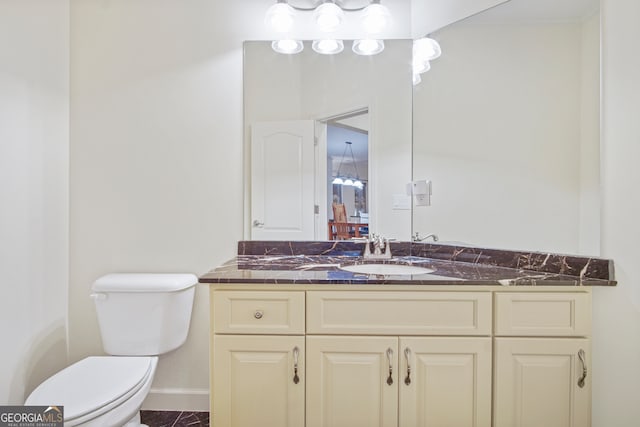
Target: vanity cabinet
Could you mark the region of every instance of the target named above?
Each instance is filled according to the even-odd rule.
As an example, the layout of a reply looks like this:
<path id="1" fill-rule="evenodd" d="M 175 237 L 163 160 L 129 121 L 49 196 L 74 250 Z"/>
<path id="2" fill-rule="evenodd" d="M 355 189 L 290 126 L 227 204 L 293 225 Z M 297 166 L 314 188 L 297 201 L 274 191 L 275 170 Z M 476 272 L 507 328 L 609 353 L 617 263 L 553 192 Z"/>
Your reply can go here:
<path id="1" fill-rule="evenodd" d="M 308 291 L 307 297 L 307 427 L 353 426 L 372 427 L 433 425 L 490 427 L 491 423 L 491 292 L 380 292 Z"/>
<path id="2" fill-rule="evenodd" d="M 494 427 L 521 427 L 532 426 L 585 427 L 590 426 L 591 400 L 590 361 L 591 301 L 589 293 L 495 293 L 495 315 L 494 412 Z"/>
<path id="3" fill-rule="evenodd" d="M 490 337 L 405 337 L 400 339 L 399 408 L 399 426 L 466 426 L 491 427 L 492 361 L 492 345 Z"/>
<path id="4" fill-rule="evenodd" d="M 582 378 L 589 369 L 591 293 L 583 288 L 564 292 L 493 287 L 444 286 L 415 291 L 413 287 L 354 290 L 348 286 L 328 288 L 311 284 L 261 290 L 212 289 L 211 296 L 212 319 L 211 404 L 213 425 L 217 427 L 273 426 L 340 427 L 454 426 L 501 427 L 532 426 L 586 427 L 590 424 L 590 377 Z"/>
<path id="5" fill-rule="evenodd" d="M 253 336 L 216 335 L 213 340 L 214 355 L 212 368 L 215 376 L 212 392 L 213 402 L 213 425 L 217 427 L 246 426 L 282 426 L 295 427 L 304 426 L 305 410 L 304 371 L 305 345 L 303 336 Z M 298 363 L 298 372 L 294 373 L 296 359 Z M 293 380 L 297 373 L 298 381 Z"/>
<path id="6" fill-rule="evenodd" d="M 222 291 L 212 292 L 211 301 L 212 336 L 211 341 L 211 407 L 212 425 L 219 427 L 268 426 L 299 427 L 305 424 L 305 297 L 303 292 Z"/>
<path id="7" fill-rule="evenodd" d="M 330 426 L 341 427 L 397 427 L 398 411 L 398 384 L 397 337 L 349 336 L 334 337 L 329 336 L 307 336 L 307 404 L 306 427 Z M 393 379 L 387 384 L 388 377 Z"/>

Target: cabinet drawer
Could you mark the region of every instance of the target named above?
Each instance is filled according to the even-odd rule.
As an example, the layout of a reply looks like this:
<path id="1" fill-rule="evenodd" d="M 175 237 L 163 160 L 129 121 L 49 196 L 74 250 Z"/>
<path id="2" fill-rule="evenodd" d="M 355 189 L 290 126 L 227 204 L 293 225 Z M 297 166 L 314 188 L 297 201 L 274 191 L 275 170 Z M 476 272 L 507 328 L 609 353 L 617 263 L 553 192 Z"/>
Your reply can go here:
<path id="1" fill-rule="evenodd" d="M 586 292 L 566 293 L 503 293 L 497 292 L 495 296 L 495 335 L 500 336 L 589 336 L 591 329 L 591 294 Z"/>
<path id="2" fill-rule="evenodd" d="M 212 292 L 213 308 L 212 316 L 214 333 L 245 334 L 281 334 L 285 335 L 298 334 L 304 334 L 305 328 L 305 299 L 304 292 L 284 292 L 236 291 L 216 291 Z"/>
<path id="3" fill-rule="evenodd" d="M 307 295 L 307 334 L 354 334 L 377 335 L 393 334 L 418 335 L 491 335 L 491 294 L 487 292 L 376 292 L 358 291 L 354 292 L 324 291 L 309 291 Z"/>

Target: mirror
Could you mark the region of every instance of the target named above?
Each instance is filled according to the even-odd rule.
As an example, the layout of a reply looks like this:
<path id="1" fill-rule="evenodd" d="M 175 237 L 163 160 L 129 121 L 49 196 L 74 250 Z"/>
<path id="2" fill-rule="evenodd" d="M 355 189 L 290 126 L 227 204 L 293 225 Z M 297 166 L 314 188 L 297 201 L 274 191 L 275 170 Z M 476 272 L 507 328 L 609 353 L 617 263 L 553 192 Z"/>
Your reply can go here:
<path id="1" fill-rule="evenodd" d="M 332 181 L 336 172 L 331 166 L 339 164 L 344 149 L 332 150 L 327 146 L 332 127 L 341 123 L 342 127 L 363 128 L 348 121 L 366 111 L 366 124 L 368 156 L 367 169 L 357 172 L 367 179 L 366 201 L 362 192 L 345 193 L 343 198 L 358 198 L 358 211 L 366 209 L 368 229 L 399 240 L 409 240 L 411 231 L 411 213 L 410 198 L 406 195 L 405 186 L 411 179 L 411 115 L 412 105 L 411 64 L 412 40 L 390 40 L 385 42 L 385 51 L 375 56 L 359 56 L 351 52 L 350 42 L 345 42 L 345 51 L 336 55 L 321 55 L 314 52 L 307 41 L 301 53 L 294 55 L 277 54 L 272 50 L 270 41 L 249 41 L 244 44 L 245 189 L 245 238 L 279 240 L 327 240 L 331 217 Z M 348 216 L 358 216 L 355 204 Z M 308 138 L 308 128 L 313 135 Z"/>
<path id="2" fill-rule="evenodd" d="M 461 242 L 476 246 L 599 255 L 599 13 L 597 0 L 558 1 L 554 0 L 512 0 L 430 34 L 440 43 L 443 56 L 432 62 L 430 71 L 421 75 L 423 81 L 414 87 L 413 110 L 413 180 L 432 180 L 431 207 L 413 207 L 413 232 L 438 234 L 440 241 Z"/>

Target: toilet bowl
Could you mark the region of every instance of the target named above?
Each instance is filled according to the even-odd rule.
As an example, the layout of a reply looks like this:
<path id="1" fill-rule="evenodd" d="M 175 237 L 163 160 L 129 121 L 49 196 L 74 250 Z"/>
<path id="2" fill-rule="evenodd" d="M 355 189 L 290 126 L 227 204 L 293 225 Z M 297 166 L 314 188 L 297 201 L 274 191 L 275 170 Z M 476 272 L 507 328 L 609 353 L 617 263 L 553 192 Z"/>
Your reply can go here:
<path id="1" fill-rule="evenodd" d="M 39 385 L 27 398 L 25 405 L 64 406 L 64 426 L 112 427 L 140 426 L 139 410 L 151 387 L 155 373 L 159 355 L 177 348 L 183 344 L 188 333 L 195 286 L 198 277 L 190 274 L 112 274 L 99 278 L 92 287 L 105 351 L 113 356 L 94 356 L 88 357 L 60 371 Z"/>
<path id="2" fill-rule="evenodd" d="M 34 390 L 24 404 L 47 406 L 55 402 L 64 402 L 64 426 L 109 426 L 140 425 L 139 410 L 151 386 L 157 365 L 158 357 L 93 356 L 84 359 L 64 369 L 48 379 Z"/>

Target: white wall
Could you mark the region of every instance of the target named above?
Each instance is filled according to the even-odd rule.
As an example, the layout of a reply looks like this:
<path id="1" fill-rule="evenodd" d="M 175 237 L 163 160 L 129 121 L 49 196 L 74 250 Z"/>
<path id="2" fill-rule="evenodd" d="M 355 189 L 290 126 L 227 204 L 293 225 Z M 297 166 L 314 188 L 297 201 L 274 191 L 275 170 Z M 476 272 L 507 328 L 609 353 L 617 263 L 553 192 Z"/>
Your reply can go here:
<path id="1" fill-rule="evenodd" d="M 588 159 L 597 162 L 598 128 L 581 126 L 583 85 L 598 93 L 597 72 L 598 44 L 585 48 L 591 61 L 583 60 L 582 25 L 578 23 L 556 24 L 477 24 L 463 22 L 444 29 L 435 36 L 440 41 L 444 54 L 436 60 L 414 92 L 414 179 L 429 179 L 433 181 L 432 206 L 414 208 L 414 230 L 422 234 L 435 233 L 444 241 L 461 241 L 480 246 L 573 253 L 579 252 L 581 186 L 596 185 L 587 189 L 597 192 L 598 168 L 581 168 L 581 145 L 587 140 L 595 149 Z M 584 63 L 596 68 L 589 81 L 582 82 Z M 585 233 L 595 234 L 598 218 L 585 221 Z M 584 209 L 598 210 L 597 197 L 595 203 L 585 204 Z M 597 96 L 590 105 L 597 115 Z M 598 246 L 590 245 L 591 254 L 597 254 Z"/>
<path id="2" fill-rule="evenodd" d="M 0 360 L 0 404 L 22 404 L 27 395 L 44 379 L 66 365 L 67 357 L 68 218 L 69 33 L 69 5 L 67 0 L 1 0 L 0 5 L 0 278 L 0 301 L 2 349 Z"/>
<path id="3" fill-rule="evenodd" d="M 600 193 L 600 30 L 600 14 L 597 13 L 585 20 L 581 28 L 582 35 L 581 39 L 582 49 L 581 53 L 580 128 L 580 154 L 579 158 L 580 172 L 579 241 L 577 253 L 586 254 L 600 254 L 600 208 L 601 204 Z"/>
<path id="4" fill-rule="evenodd" d="M 618 286 L 612 289 L 594 289 L 593 302 L 593 427 L 625 427 L 638 425 L 640 418 L 638 387 L 640 383 L 640 286 L 639 251 L 640 229 L 637 222 L 640 217 L 640 193 L 637 186 L 640 181 L 640 170 L 637 164 L 640 157 L 640 122 L 637 117 L 640 110 L 640 58 L 637 54 L 640 29 L 636 21 L 640 13 L 640 1 L 602 0 L 602 120 L 602 151 L 601 164 L 602 186 L 602 255 L 614 259 Z"/>
<path id="5" fill-rule="evenodd" d="M 71 361 L 102 352 L 95 311 L 89 296 L 91 283 L 101 275 L 111 272 L 191 272 L 200 275 L 236 254 L 236 242 L 242 238 L 242 38 L 236 23 L 241 21 L 245 6 L 237 2 L 153 0 L 119 1 L 79 0 L 71 2 L 71 235 L 71 270 L 69 326 Z M 197 288 L 191 328 L 186 345 L 161 357 L 150 397 L 144 406 L 168 409 L 208 409 L 208 288 L 203 285 Z"/>

